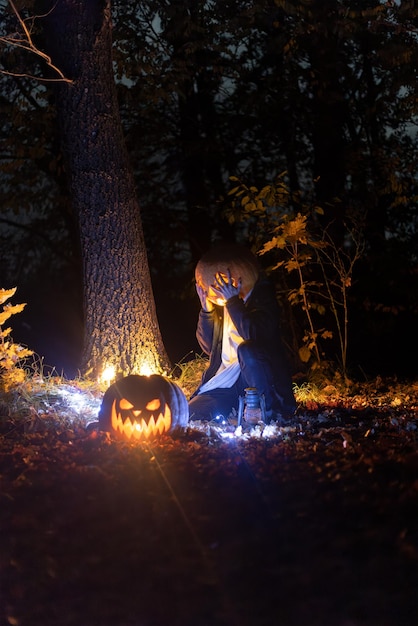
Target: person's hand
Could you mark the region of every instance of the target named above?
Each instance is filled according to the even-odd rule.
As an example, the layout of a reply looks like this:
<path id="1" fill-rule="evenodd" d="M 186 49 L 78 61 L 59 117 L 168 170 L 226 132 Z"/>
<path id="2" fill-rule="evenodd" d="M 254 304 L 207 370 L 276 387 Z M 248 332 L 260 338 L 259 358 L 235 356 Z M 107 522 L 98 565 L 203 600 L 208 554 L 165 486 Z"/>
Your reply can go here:
<path id="1" fill-rule="evenodd" d="M 196 290 L 200 300 L 201 306 L 204 311 L 210 312 L 214 309 L 214 305 L 213 304 L 208 298 L 208 292 L 202 286 L 197 283 L 196 284 Z"/>
<path id="2" fill-rule="evenodd" d="M 210 286 L 220 300 L 224 300 L 225 302 L 231 298 L 239 295 L 241 290 L 242 284 L 241 277 L 235 285 L 231 275 L 229 268 L 227 271 L 227 276 L 224 275 L 218 272 L 215 276 L 214 283 Z"/>

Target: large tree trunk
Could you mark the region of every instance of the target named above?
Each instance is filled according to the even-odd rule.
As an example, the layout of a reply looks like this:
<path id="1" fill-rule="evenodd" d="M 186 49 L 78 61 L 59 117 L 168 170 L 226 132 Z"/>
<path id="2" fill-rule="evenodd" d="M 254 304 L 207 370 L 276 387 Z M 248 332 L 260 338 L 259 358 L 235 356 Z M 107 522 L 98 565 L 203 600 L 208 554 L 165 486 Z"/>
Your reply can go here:
<path id="1" fill-rule="evenodd" d="M 169 364 L 158 324 L 136 191 L 120 122 L 112 65 L 110 3 L 104 0 L 48 0 L 42 4 L 49 12 L 43 23 L 47 51 L 66 76 L 73 80 L 73 84 L 59 83 L 56 90 L 57 109 L 62 133 L 64 155 L 69 176 L 72 201 L 78 218 L 83 266 L 85 318 L 85 340 L 82 372 L 98 375 L 106 364 L 114 364 L 120 373 L 146 373 L 146 368 L 158 373 L 168 368 Z"/>

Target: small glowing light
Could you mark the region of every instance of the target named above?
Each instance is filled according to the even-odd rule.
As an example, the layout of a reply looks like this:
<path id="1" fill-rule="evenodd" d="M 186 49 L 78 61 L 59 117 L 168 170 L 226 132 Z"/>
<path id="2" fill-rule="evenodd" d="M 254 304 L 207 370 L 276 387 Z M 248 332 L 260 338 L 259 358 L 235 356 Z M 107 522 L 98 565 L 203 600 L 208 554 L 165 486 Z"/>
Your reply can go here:
<path id="1" fill-rule="evenodd" d="M 109 386 L 113 379 L 115 378 L 116 374 L 116 369 L 114 365 L 106 365 L 101 373 L 98 378 L 98 382 L 101 384 L 105 384 L 105 385 Z"/>
<path id="2" fill-rule="evenodd" d="M 214 420 L 216 423 L 224 426 L 228 424 L 228 420 L 221 414 L 219 414 L 215 416 Z"/>
<path id="3" fill-rule="evenodd" d="M 65 414 L 70 419 L 83 418 L 87 424 L 97 419 L 97 414 L 100 407 L 101 399 L 90 393 L 68 385 L 58 386 L 53 390 L 65 403 L 68 408 L 68 411 L 62 408 L 60 410 L 61 414 Z"/>
<path id="4" fill-rule="evenodd" d="M 155 373 L 155 369 L 154 369 L 147 363 L 143 363 L 140 368 L 139 370 L 139 374 L 143 376 L 149 376 Z"/>

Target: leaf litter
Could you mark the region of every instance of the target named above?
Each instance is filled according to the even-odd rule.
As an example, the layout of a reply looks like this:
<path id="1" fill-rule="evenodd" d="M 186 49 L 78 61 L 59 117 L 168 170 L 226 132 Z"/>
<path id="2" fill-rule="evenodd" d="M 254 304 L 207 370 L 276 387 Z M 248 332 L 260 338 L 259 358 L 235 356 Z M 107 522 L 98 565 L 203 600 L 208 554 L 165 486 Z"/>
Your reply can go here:
<path id="1" fill-rule="evenodd" d="M 56 380 L 46 384 L 41 380 L 2 399 L 0 406 L 0 451 L 1 591 L 0 624 L 25 626 L 328 626 L 414 626 L 418 623 L 418 384 L 380 379 L 342 391 L 331 383 L 315 394 L 300 388 L 296 415 L 286 423 L 237 427 L 236 423 L 189 423 L 188 428 L 146 443 L 119 442 L 96 428 L 102 392 L 81 382 Z"/>

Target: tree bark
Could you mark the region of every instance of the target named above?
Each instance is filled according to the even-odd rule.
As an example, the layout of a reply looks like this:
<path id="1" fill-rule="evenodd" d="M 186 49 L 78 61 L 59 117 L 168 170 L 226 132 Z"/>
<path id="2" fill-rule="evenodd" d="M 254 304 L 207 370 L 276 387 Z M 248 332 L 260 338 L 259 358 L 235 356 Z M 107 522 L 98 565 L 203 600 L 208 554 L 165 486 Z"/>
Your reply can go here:
<path id="1" fill-rule="evenodd" d="M 73 83 L 57 83 L 56 100 L 65 161 L 68 169 L 70 191 L 79 225 L 84 285 L 85 335 L 82 369 L 83 373 L 97 376 L 106 365 L 111 364 L 122 374 L 166 371 L 170 365 L 163 343 L 157 318 L 137 195 L 120 120 L 113 73 L 110 2 L 103 0 L 49 0 L 43 4 L 47 17 L 43 20 L 46 49 L 55 63 Z"/>

